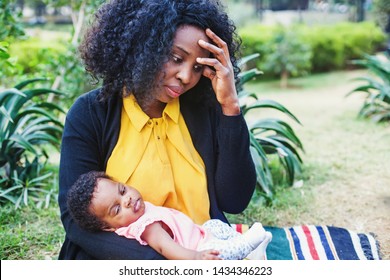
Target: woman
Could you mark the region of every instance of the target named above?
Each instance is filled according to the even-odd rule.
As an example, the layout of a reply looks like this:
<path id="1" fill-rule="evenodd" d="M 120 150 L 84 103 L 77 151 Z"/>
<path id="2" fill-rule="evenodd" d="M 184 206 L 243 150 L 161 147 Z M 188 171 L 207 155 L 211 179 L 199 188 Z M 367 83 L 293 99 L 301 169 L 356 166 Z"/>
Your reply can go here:
<path id="1" fill-rule="evenodd" d="M 235 61 L 240 44 L 236 39 L 235 28 L 217 1 L 158 0 L 115 0 L 103 5 L 98 11 L 95 22 L 87 32 L 79 50 L 88 71 L 103 82 L 102 87 L 81 96 L 68 112 L 63 135 L 61 152 L 59 205 L 66 236 L 59 259 L 159 259 L 163 257 L 149 247 L 140 246 L 136 241 L 119 237 L 110 232 L 90 233 L 79 228 L 70 217 L 66 204 L 66 193 L 80 175 L 92 170 L 104 171 L 115 180 L 138 188 L 145 199 L 156 205 L 170 207 L 183 212 L 199 224 L 211 218 L 227 222 L 224 212 L 239 213 L 245 209 L 254 191 L 256 176 L 249 150 L 248 130 L 239 106 L 235 83 L 239 70 Z"/>

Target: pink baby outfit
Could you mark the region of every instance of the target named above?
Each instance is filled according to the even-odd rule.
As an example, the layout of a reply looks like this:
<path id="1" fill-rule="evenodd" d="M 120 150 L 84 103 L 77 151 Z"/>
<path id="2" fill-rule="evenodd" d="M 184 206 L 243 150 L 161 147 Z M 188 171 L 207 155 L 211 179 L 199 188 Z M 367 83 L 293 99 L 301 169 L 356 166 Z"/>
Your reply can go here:
<path id="1" fill-rule="evenodd" d="M 258 247 L 265 254 L 265 248 L 270 240 L 269 238 L 263 246 L 259 245 L 266 237 L 264 229 L 260 223 L 256 223 L 245 234 L 240 234 L 227 224 L 219 220 L 215 219 L 208 220 L 201 226 L 197 225 L 187 216 L 181 212 L 169 208 L 156 206 L 145 201 L 145 213 L 136 221 L 129 226 L 120 228 L 115 231 L 117 234 L 129 238 L 135 239 L 143 245 L 149 245 L 140 237 L 147 226 L 155 222 L 163 222 L 169 227 L 174 236 L 173 240 L 183 247 L 189 249 L 201 251 L 213 249 L 219 251 L 219 256 L 223 259 L 237 260 L 245 258 L 251 252 Z"/>
<path id="2" fill-rule="evenodd" d="M 145 202 L 145 213 L 138 220 L 126 227 L 118 228 L 115 232 L 119 235 L 135 239 L 143 245 L 148 245 L 141 237 L 142 234 L 146 227 L 154 222 L 161 221 L 167 225 L 171 230 L 174 236 L 174 241 L 186 248 L 196 250 L 199 242 L 205 238 L 206 234 L 205 230 L 201 226 L 197 225 L 186 215 L 174 209 L 164 207 L 156 206 L 148 202 Z"/>

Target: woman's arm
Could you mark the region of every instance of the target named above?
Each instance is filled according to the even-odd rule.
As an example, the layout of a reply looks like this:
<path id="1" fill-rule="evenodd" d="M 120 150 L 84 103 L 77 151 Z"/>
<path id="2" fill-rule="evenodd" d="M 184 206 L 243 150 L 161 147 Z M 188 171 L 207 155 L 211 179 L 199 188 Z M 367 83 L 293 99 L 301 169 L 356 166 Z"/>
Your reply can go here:
<path id="1" fill-rule="evenodd" d="M 240 213 L 246 208 L 252 197 L 256 184 L 256 173 L 252 157 L 251 156 L 249 146 L 249 132 L 246 123 L 242 114 L 235 116 L 227 116 L 220 114 L 217 132 L 217 143 L 215 179 L 215 188 L 218 205 L 222 211 L 234 214 Z"/>
<path id="2" fill-rule="evenodd" d="M 69 111 L 66 120 L 61 146 L 60 172 L 59 185 L 60 183 L 59 198 L 59 204 L 61 212 L 61 217 L 66 233 L 66 237 L 71 241 L 71 245 L 76 244 L 82 248 L 91 258 L 102 259 L 161 259 L 162 257 L 149 247 L 140 245 L 137 241 L 117 236 L 115 233 L 103 232 L 93 233 L 82 230 L 73 220 L 68 211 L 66 201 L 66 196 L 69 189 L 79 176 L 84 173 L 93 170 L 104 170 L 104 163 L 105 159 L 102 150 L 107 143 L 101 139 L 108 136 L 108 130 L 101 124 L 105 122 L 109 124 L 107 114 L 97 102 L 93 102 L 94 96 L 90 94 L 80 97 Z M 119 126 L 114 120 L 112 123 Z"/>
<path id="3" fill-rule="evenodd" d="M 160 222 L 156 222 L 147 226 L 144 231 L 141 237 L 144 240 L 153 248 L 159 253 L 165 257 L 170 260 L 221 260 L 218 256 L 218 251 L 214 250 L 197 251 L 193 250 L 187 249 L 176 243 L 172 238 L 162 226 Z"/>
<path id="4" fill-rule="evenodd" d="M 215 179 L 215 190 L 220 210 L 231 213 L 240 213 L 246 208 L 252 196 L 256 181 L 256 175 L 254 165 L 250 154 L 249 145 L 249 136 L 247 126 L 240 110 L 238 95 L 235 86 L 234 71 L 229 52 L 228 45 L 210 29 L 206 29 L 206 34 L 213 43 L 199 40 L 199 45 L 210 52 L 213 56 L 206 58 L 198 58 L 197 61 L 202 64 L 210 67 L 204 67 L 203 75 L 210 80 L 217 100 L 222 111 L 219 120 L 217 138 L 217 161 Z"/>
<path id="5" fill-rule="evenodd" d="M 242 113 L 236 116 L 225 116 L 219 106 L 214 107 L 191 103 L 191 96 L 181 96 L 181 109 L 192 138 L 193 144 L 201 156 L 205 164 L 211 205 L 210 214 L 212 218 L 217 218 L 227 222 L 222 213 L 222 212 L 233 213 L 240 213 L 246 208 L 253 194 L 256 183 L 256 172 L 249 148 L 249 131 Z"/>

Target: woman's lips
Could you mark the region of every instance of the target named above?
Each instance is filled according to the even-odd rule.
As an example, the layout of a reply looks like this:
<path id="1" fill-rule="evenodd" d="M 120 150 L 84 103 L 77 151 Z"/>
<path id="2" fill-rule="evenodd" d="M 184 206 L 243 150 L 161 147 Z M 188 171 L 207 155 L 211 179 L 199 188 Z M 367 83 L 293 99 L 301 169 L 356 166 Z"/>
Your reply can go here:
<path id="1" fill-rule="evenodd" d="M 169 96 L 173 97 L 171 98 L 176 98 L 180 96 L 183 92 L 184 91 L 182 87 L 178 86 L 166 86 L 167 91 Z"/>

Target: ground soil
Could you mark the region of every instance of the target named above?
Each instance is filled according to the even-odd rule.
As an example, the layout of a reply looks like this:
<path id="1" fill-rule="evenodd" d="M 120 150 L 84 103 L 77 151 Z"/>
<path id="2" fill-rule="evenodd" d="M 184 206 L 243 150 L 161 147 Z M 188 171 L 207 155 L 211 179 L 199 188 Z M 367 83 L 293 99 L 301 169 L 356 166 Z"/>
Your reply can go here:
<path id="1" fill-rule="evenodd" d="M 293 220 L 288 216 L 289 224 L 305 224 L 332 225 L 345 228 L 360 233 L 372 233 L 379 243 L 382 259 L 390 260 L 390 124 L 380 125 L 355 118 L 363 102 L 363 95 L 355 95 L 345 98 L 346 93 L 358 85 L 349 81 L 354 77 L 361 76 L 362 72 L 354 71 L 349 73 L 343 73 L 345 82 L 338 82 L 324 81 L 323 86 L 315 90 L 296 89 L 293 93 L 288 92 L 269 97 L 286 106 L 299 118 L 303 125 L 294 127 L 305 146 L 306 151 L 303 157 L 306 166 L 312 166 L 314 170 L 321 170 L 303 182 L 302 193 L 306 192 L 311 194 L 307 209 Z"/>

